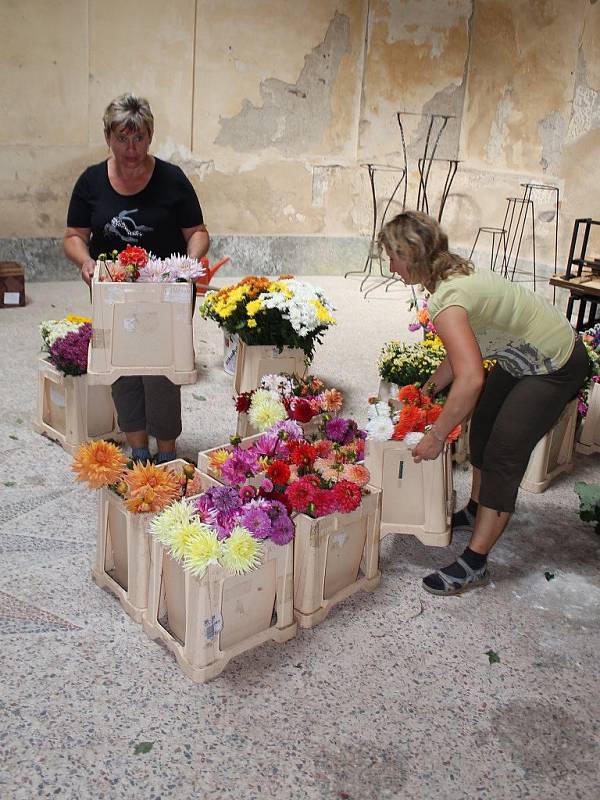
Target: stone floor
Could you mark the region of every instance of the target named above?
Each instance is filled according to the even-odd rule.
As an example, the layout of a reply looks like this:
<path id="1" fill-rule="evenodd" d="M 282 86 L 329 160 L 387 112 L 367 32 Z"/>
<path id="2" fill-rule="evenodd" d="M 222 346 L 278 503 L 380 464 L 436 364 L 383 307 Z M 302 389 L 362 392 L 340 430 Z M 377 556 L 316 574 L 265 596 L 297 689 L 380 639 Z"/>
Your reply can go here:
<path id="1" fill-rule="evenodd" d="M 5 800 L 59 797 L 87 800 L 223 799 L 330 800 L 446 799 L 597 798 L 600 781 L 600 740 L 598 664 L 600 637 L 600 538 L 578 518 L 574 480 L 600 481 L 599 457 L 577 457 L 574 473 L 557 480 L 543 495 L 521 494 L 517 514 L 494 553 L 492 586 L 457 598 L 438 599 L 421 591 L 420 576 L 450 559 L 448 551 L 426 548 L 411 537 L 389 536 L 381 546 L 382 583 L 376 593 L 357 595 L 338 606 L 322 624 L 283 645 L 271 643 L 235 659 L 217 680 L 196 686 L 181 673 L 171 655 L 144 635 L 113 598 L 89 580 L 95 533 L 96 495 L 72 481 L 69 456 L 59 447 L 31 430 L 36 394 L 37 322 L 89 310 L 87 291 L 81 283 L 30 283 L 27 308 L 0 311 L 0 381 L 3 411 L 0 422 L 0 657 L 0 796 Z M 406 289 L 376 292 L 364 301 L 356 281 L 319 276 L 318 281 L 339 307 L 339 325 L 326 336 L 313 370 L 346 393 L 346 411 L 364 423 L 366 398 L 377 390 L 376 358 L 381 345 L 390 338 L 409 338 Z M 213 323 L 196 320 L 199 383 L 184 389 L 184 429 L 180 454 L 193 457 L 200 449 L 226 440 L 234 425 L 231 378 L 222 371 L 222 336 Z M 468 497 L 468 472 L 456 470 L 459 502 Z M 489 650 L 498 654 L 499 662 L 490 664 Z"/>

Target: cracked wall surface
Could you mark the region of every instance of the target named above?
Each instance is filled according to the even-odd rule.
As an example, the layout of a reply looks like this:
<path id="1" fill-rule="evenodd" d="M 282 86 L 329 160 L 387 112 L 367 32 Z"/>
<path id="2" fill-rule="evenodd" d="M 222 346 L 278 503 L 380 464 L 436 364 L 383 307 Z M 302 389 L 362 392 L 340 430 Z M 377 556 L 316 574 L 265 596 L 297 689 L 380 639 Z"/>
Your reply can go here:
<path id="1" fill-rule="evenodd" d="M 401 112 L 408 171 L 407 206 L 414 206 L 419 198 L 419 159 L 426 145 L 435 147 L 435 159 L 428 176 L 429 212 L 436 214 L 451 158 L 460 163 L 443 216 L 454 245 L 468 253 L 479 225 L 501 225 L 509 197 L 521 195 L 525 181 L 561 189 L 559 263 L 565 256 L 575 216 L 596 216 L 600 123 L 600 4 L 589 0 L 313 0 L 229 0 L 172 0 L 167 9 L 160 0 L 58 0 L 48 5 L 35 0 L 5 0 L 0 6 L 0 62 L 3 78 L 0 88 L 0 239 L 55 242 L 61 235 L 73 181 L 85 166 L 107 157 L 100 118 L 108 100 L 127 89 L 149 97 L 156 119 L 153 153 L 181 165 L 198 192 L 209 229 L 228 243 L 242 236 L 244 254 L 259 237 L 282 237 L 282 242 L 339 239 L 343 246 L 326 251 L 333 272 L 358 265 L 346 264 L 353 236 L 359 250 L 372 231 L 371 192 L 365 163 L 404 166 L 404 151 L 396 113 Z M 556 214 L 553 193 L 539 189 L 534 193 L 538 267 L 545 274 L 553 269 Z M 380 207 L 385 207 L 397 184 L 397 173 L 377 174 L 376 192 Z M 532 223 L 527 221 L 520 258 L 526 263 L 532 256 Z M 401 210 L 404 197 L 402 186 L 388 207 L 388 216 Z M 486 262 L 490 244 L 483 238 L 475 256 Z M 259 252 L 285 252 L 270 245 Z"/>

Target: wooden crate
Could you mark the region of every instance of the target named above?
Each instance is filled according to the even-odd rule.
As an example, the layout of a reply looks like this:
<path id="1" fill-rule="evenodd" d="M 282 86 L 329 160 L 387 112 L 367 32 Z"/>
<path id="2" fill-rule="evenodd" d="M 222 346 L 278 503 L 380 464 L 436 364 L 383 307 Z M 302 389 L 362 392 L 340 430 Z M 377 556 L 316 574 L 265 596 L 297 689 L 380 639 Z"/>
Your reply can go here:
<path id="1" fill-rule="evenodd" d="M 136 283 L 100 281 L 101 276 L 109 277 L 103 262 L 97 262 L 92 282 L 93 329 L 88 358 L 88 375 L 91 383 L 110 384 L 122 376 L 164 375 L 176 385 L 196 383 L 197 378 L 193 340 L 192 314 L 193 316 L 194 286 L 190 283 Z"/>
<path id="2" fill-rule="evenodd" d="M 61 444 L 64 450 L 73 456 L 82 443 L 92 439 L 119 439 L 123 436 L 118 430 L 115 411 L 109 386 L 90 386 L 86 375 L 76 376 L 66 376 L 44 358 L 40 358 L 38 365 L 38 392 L 36 416 L 33 423 L 34 430 Z"/>
<path id="3" fill-rule="evenodd" d="M 600 451 L 600 384 L 593 382 L 589 397 L 588 412 L 583 420 L 575 446 L 575 450 L 579 453 L 588 454 L 592 454 Z"/>
<path id="4" fill-rule="evenodd" d="M 197 460 L 198 468 L 201 472 L 222 483 L 222 482 L 219 476 L 211 470 L 209 460 L 211 455 L 218 450 L 224 449 L 229 451 L 233 449 L 230 444 L 225 444 L 218 447 L 212 448 L 205 451 L 199 451 Z M 262 434 L 256 434 L 254 435 L 243 438 L 239 445 L 242 449 L 246 449 L 256 442 Z"/>
<path id="5" fill-rule="evenodd" d="M 577 410 L 578 400 L 576 398 L 567 404 L 558 420 L 550 431 L 538 442 L 531 455 L 527 469 L 520 486 L 523 490 L 534 493 L 543 492 L 557 476 L 573 469 L 573 456 L 577 423 Z"/>
<path id="6" fill-rule="evenodd" d="M 276 346 L 248 345 L 240 340 L 238 342 L 234 381 L 234 391 L 238 394 L 256 389 L 264 375 L 282 373 L 303 375 L 306 367 L 304 352 L 300 349 L 284 348 L 281 353 Z"/>
<path id="7" fill-rule="evenodd" d="M 219 675 L 225 668 L 230 659 L 267 641 L 284 642 L 296 636 L 297 628 L 293 613 L 293 543 L 280 547 L 267 540 L 263 543 L 264 553 L 261 566 L 246 575 L 233 576 L 217 565 L 211 565 L 201 578 L 193 576 L 167 554 L 160 543 L 154 539 L 152 543 L 152 565 L 148 610 L 143 616 L 143 627 L 148 636 L 163 643 L 174 655 L 183 672 L 195 682 L 203 683 Z"/>
<path id="8" fill-rule="evenodd" d="M 25 292 L 25 278 L 23 266 L 16 262 L 6 261 L 0 261 L 0 308 L 12 308 L 25 306 L 26 301 Z"/>
<path id="9" fill-rule="evenodd" d="M 368 485 L 369 494 L 364 497 L 359 508 L 348 514 L 336 513 L 315 519 L 303 514 L 297 514 L 294 518 L 296 532 L 294 542 L 294 612 L 300 628 L 311 628 L 320 623 L 329 613 L 333 607 L 358 591 L 373 591 L 379 584 L 381 576 L 378 566 L 380 508 L 381 492 L 375 487 Z"/>
<path id="10" fill-rule="evenodd" d="M 133 513 L 128 511 L 122 498 L 109 489 L 103 487 L 100 491 L 95 560 L 92 569 L 92 578 L 96 584 L 116 596 L 127 614 L 141 624 L 143 613 L 148 605 L 148 586 L 151 562 L 151 535 L 149 531 L 149 525 L 154 513 Z M 164 464 L 164 468 L 177 471 L 187 463 L 180 458 Z M 203 482 L 207 486 L 216 484 L 208 476 Z"/>
<path id="11" fill-rule="evenodd" d="M 380 488 L 382 492 L 380 537 L 395 533 L 415 535 L 424 545 L 444 547 L 451 542 L 451 523 L 454 501 L 451 452 L 449 446 L 445 446 L 444 450 L 437 459 L 416 464 L 408 447 L 401 441 L 378 441 L 367 439 L 365 445 L 365 465 L 369 470 L 371 484 Z"/>

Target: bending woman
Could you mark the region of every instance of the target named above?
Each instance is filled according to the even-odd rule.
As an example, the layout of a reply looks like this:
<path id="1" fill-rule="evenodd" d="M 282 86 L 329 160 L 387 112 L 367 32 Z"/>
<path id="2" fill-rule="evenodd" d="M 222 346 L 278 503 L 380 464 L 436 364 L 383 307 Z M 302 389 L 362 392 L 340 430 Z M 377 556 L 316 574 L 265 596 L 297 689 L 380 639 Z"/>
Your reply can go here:
<path id="1" fill-rule="evenodd" d="M 453 530 L 470 532 L 471 538 L 461 557 L 446 567 L 423 578 L 423 588 L 434 594 L 453 595 L 490 582 L 486 559 L 514 512 L 518 489 L 535 445 L 552 427 L 563 410 L 584 383 L 589 369 L 586 349 L 565 317 L 549 301 L 489 271 L 475 271 L 471 263 L 448 251 L 448 238 L 436 220 L 420 212 L 405 212 L 384 225 L 378 240 L 390 258 L 390 269 L 407 284 L 421 284 L 430 294 L 428 311 L 448 355 L 423 388 L 431 394 L 452 385 L 440 417 L 413 450 L 414 461 L 435 459 L 441 452 L 449 432 L 471 414 L 470 445 L 473 474 L 471 497 L 466 508 L 453 515 Z M 496 364 L 485 381 L 482 358 L 496 359 Z"/>

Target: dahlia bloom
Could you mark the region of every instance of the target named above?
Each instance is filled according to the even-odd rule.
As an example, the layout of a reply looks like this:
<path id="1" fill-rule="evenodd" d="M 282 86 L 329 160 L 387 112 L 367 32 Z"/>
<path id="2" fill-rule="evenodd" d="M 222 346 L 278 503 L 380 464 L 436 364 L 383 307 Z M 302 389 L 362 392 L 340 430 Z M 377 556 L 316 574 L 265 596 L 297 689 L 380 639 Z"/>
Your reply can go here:
<path id="1" fill-rule="evenodd" d="M 232 531 L 230 537 L 221 544 L 222 553 L 220 559 L 221 565 L 229 572 L 233 574 L 243 574 L 255 568 L 260 564 L 263 552 L 261 544 L 252 535 L 248 530 L 241 526 L 236 526 Z"/>
<path id="2" fill-rule="evenodd" d="M 87 482 L 91 488 L 96 489 L 116 483 L 123 478 L 127 463 L 127 459 L 116 445 L 102 440 L 86 442 L 79 449 L 71 466 L 71 470 L 77 474 L 77 480 Z"/>
<path id="3" fill-rule="evenodd" d="M 155 512 L 160 511 L 178 497 L 180 487 L 178 476 L 168 469 L 148 463 L 144 464 L 135 463 L 131 469 L 125 474 L 124 479 L 128 487 L 128 496 L 125 502 L 127 509 L 135 513 Z"/>

